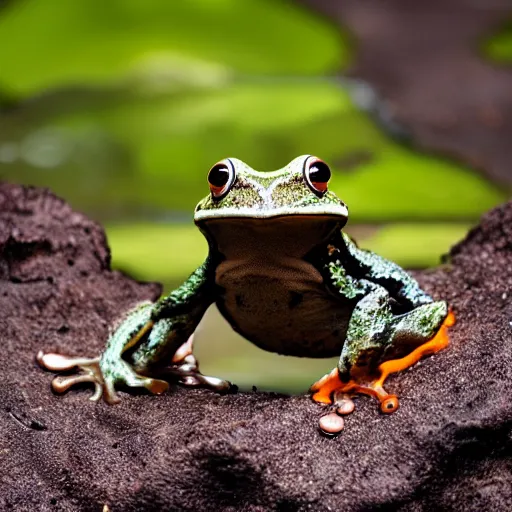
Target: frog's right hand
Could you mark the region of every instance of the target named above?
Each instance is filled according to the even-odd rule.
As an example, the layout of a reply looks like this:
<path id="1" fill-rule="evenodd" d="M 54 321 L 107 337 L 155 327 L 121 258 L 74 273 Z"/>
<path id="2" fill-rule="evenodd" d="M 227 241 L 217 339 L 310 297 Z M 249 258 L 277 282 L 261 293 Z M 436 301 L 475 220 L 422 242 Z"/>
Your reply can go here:
<path id="1" fill-rule="evenodd" d="M 57 354 L 39 352 L 36 358 L 38 362 L 42 367 L 51 371 L 65 371 L 76 370 L 76 375 L 56 376 L 52 382 L 52 389 L 58 393 L 62 393 L 75 384 L 92 383 L 96 389 L 90 400 L 97 401 L 103 396 L 106 402 L 113 404 L 120 401 L 115 391 L 115 386 L 143 387 L 155 394 L 160 394 L 168 389 L 167 382 L 137 374 L 127 362 L 122 359 L 123 352 L 136 345 L 146 333 L 150 332 L 153 326 L 151 317 L 153 306 L 150 302 L 143 302 L 127 313 L 110 334 L 105 351 L 97 358 L 70 357 Z"/>
<path id="2" fill-rule="evenodd" d="M 52 382 L 52 389 L 58 393 L 63 393 L 73 385 L 87 383 L 92 383 L 96 389 L 90 400 L 97 401 L 103 396 L 106 402 L 112 404 L 118 403 L 120 399 L 115 391 L 115 385 L 119 384 L 130 387 L 144 387 L 154 394 L 160 394 L 168 390 L 168 383 L 162 380 L 149 378 L 139 375 L 130 367 L 128 363 L 121 359 L 117 361 L 115 366 L 109 365 L 108 370 L 102 371 L 100 358 L 89 358 L 65 356 L 53 353 L 44 354 L 41 350 L 36 357 L 38 363 L 45 369 L 56 372 L 67 371 L 77 369 L 77 375 L 57 375 Z"/>

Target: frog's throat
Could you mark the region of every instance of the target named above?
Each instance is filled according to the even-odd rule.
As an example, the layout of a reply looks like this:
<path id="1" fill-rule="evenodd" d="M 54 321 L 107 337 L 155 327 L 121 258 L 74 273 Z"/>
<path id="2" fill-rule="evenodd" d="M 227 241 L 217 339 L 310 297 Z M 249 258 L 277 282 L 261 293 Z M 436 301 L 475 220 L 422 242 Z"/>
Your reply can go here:
<path id="1" fill-rule="evenodd" d="M 301 206 L 300 208 L 288 207 L 290 206 L 268 209 L 263 208 L 259 209 L 252 207 L 233 207 L 208 209 L 195 211 L 194 220 L 197 224 L 204 220 L 212 219 L 231 218 L 270 219 L 274 219 L 279 217 L 308 216 L 338 218 L 340 223 L 344 225 L 348 218 L 348 209 L 343 205 L 336 205 L 323 205 L 320 207 L 317 205 Z"/>

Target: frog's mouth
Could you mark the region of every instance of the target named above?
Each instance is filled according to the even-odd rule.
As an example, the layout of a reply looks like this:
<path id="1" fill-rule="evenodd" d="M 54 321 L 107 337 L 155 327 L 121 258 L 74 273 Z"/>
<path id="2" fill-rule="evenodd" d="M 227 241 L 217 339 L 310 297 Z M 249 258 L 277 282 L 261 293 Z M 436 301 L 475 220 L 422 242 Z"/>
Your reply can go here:
<path id="1" fill-rule="evenodd" d="M 321 221 L 322 219 L 329 220 L 337 219 L 340 224 L 345 225 L 348 219 L 348 210 L 346 206 L 341 204 L 330 204 L 319 207 L 318 205 L 305 205 L 298 208 L 291 208 L 287 206 L 279 208 L 268 209 L 264 208 L 259 209 L 255 208 L 240 208 L 232 207 L 226 208 L 197 210 L 194 216 L 194 220 L 196 224 L 200 225 L 210 220 L 231 219 L 264 220 L 268 220 L 287 217 L 300 220 L 301 217 L 314 217 Z"/>

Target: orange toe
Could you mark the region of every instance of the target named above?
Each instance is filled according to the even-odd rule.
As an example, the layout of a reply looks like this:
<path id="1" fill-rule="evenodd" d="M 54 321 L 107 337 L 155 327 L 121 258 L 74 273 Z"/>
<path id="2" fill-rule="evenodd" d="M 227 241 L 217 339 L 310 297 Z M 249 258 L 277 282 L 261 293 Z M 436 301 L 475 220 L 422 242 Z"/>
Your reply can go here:
<path id="1" fill-rule="evenodd" d="M 343 384 L 339 377 L 339 372 L 337 368 L 334 368 L 330 373 L 325 375 L 321 379 L 311 386 L 310 391 L 313 391 L 312 399 L 317 402 L 327 404 L 333 403 L 333 393 L 343 387 Z"/>

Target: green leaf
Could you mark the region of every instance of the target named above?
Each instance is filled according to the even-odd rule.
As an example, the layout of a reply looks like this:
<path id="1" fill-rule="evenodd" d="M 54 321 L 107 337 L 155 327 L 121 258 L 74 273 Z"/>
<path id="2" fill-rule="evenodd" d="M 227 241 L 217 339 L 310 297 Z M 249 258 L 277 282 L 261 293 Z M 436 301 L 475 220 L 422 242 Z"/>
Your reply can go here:
<path id="1" fill-rule="evenodd" d="M 138 75 L 148 75 L 152 81 L 169 73 L 177 75 L 194 70 L 196 79 L 201 70 L 208 73 L 216 69 L 221 75 L 228 72 L 288 75 L 304 75 L 331 72 L 347 65 L 348 51 L 343 37 L 335 27 L 309 14 L 307 10 L 286 2 L 267 0 L 189 0 L 185 1 L 153 0 L 23 0 L 4 7 L 0 13 L 0 88 L 24 97 L 50 88 L 78 85 L 82 87 L 120 81 Z"/>

